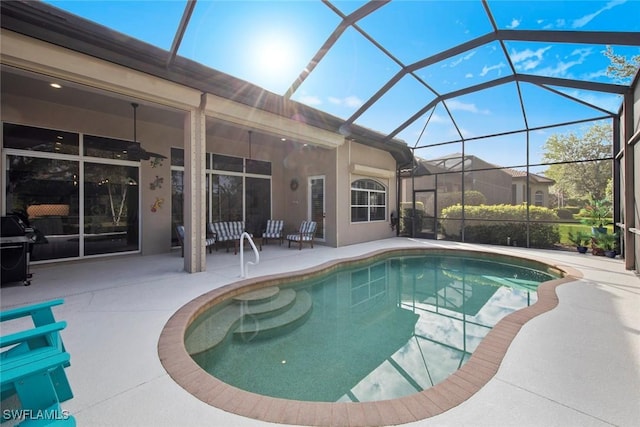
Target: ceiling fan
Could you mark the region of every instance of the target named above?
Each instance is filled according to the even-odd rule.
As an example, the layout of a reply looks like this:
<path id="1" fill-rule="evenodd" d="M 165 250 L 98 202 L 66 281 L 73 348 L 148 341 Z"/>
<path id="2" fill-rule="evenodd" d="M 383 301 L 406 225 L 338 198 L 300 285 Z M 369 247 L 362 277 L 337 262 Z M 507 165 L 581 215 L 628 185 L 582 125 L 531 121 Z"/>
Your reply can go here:
<path id="1" fill-rule="evenodd" d="M 137 161 L 144 160 L 148 160 L 154 157 L 160 159 L 166 159 L 166 156 L 161 154 L 148 151 L 143 148 L 140 143 L 137 142 L 136 129 L 137 119 L 136 112 L 139 105 L 136 103 L 131 103 L 133 110 L 133 122 L 134 126 L 133 135 L 133 143 L 127 147 L 127 157 L 131 160 Z"/>

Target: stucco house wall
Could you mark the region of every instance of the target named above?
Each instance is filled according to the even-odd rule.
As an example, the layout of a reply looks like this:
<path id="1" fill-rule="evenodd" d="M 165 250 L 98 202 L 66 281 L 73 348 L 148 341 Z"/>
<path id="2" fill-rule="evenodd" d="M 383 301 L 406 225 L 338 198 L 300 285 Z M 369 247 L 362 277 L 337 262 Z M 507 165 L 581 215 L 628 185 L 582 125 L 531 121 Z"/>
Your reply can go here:
<path id="1" fill-rule="evenodd" d="M 337 242 L 339 246 L 392 237 L 395 233 L 390 226 L 390 212 L 396 210 L 397 203 L 396 174 L 396 163 L 389 153 L 349 141 L 337 149 L 337 180 L 338 186 L 336 190 L 337 197 L 336 212 L 337 234 Z M 351 222 L 351 183 L 359 179 L 371 179 L 383 185 L 387 192 L 387 211 L 385 220 L 368 222 Z"/>

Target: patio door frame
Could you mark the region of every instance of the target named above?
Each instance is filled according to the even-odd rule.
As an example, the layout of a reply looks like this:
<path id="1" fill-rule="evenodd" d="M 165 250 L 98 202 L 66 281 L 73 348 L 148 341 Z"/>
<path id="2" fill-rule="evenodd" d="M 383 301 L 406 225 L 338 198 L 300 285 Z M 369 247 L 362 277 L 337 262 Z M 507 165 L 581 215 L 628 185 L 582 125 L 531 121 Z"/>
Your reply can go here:
<path id="1" fill-rule="evenodd" d="M 308 177 L 308 219 L 313 221 L 314 220 L 318 222 L 317 234 L 316 232 L 315 240 L 321 241 L 325 242 L 326 226 L 325 220 L 326 216 L 326 175 L 317 175 Z M 322 211 L 320 216 L 318 212 L 314 212 L 314 189 L 313 182 L 316 180 L 321 180 L 322 184 L 321 190 L 322 202 Z"/>

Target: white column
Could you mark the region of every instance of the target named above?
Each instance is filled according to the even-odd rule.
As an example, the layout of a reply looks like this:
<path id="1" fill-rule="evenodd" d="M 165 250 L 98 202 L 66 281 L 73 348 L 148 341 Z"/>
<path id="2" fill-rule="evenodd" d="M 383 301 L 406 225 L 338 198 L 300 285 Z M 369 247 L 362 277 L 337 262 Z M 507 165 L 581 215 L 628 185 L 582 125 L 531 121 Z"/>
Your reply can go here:
<path id="1" fill-rule="evenodd" d="M 194 273 L 206 270 L 206 252 L 204 242 L 206 235 L 206 226 L 205 169 L 206 135 L 204 104 L 198 108 L 194 108 L 185 115 L 184 137 L 184 158 L 185 162 L 184 179 L 184 220 L 185 230 L 184 267 L 187 272 Z"/>

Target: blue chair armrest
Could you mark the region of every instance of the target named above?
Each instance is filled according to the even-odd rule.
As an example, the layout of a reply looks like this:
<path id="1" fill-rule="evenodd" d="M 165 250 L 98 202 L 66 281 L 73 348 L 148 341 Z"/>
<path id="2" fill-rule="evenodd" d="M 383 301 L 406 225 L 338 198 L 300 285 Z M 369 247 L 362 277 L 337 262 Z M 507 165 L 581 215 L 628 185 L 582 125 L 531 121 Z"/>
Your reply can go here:
<path id="1" fill-rule="evenodd" d="M 12 320 L 28 316 L 32 317 L 35 326 L 40 326 L 49 323 L 54 323 L 55 321 L 51 307 L 63 304 L 64 300 L 62 299 L 57 299 L 49 301 L 2 311 L 0 311 L 0 321 Z"/>
<path id="2" fill-rule="evenodd" d="M 60 331 L 67 327 L 67 322 L 63 321 L 61 322 L 51 323 L 47 325 L 37 327 L 32 329 L 28 329 L 25 331 L 16 332 L 8 335 L 4 335 L 0 337 L 0 347 L 7 347 L 11 345 L 20 344 L 26 342 L 31 342 L 38 338 L 46 338 L 57 337 Z M 55 338 L 48 341 L 57 345 L 59 340 Z"/>

